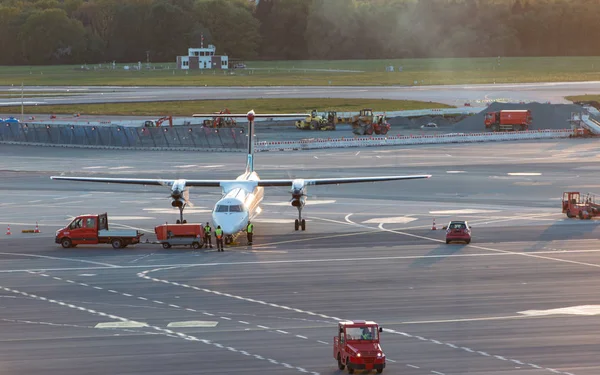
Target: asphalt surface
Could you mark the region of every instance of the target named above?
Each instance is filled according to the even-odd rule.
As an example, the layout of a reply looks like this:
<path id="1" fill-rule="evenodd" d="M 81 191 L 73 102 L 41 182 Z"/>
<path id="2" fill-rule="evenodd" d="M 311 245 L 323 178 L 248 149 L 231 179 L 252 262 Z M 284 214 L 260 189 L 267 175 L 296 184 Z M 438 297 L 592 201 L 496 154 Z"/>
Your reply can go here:
<path id="1" fill-rule="evenodd" d="M 310 188 L 306 232 L 293 231 L 295 213 L 286 188 L 267 190 L 262 213 L 255 221 L 255 245 L 249 248 L 243 238 L 220 254 L 213 249 L 163 248 L 149 243 L 121 250 L 97 245 L 64 250 L 54 243 L 54 231 L 78 214 L 108 212 L 110 227 L 139 229 L 151 240 L 154 225 L 177 219 L 168 202 L 168 190 L 157 188 L 49 181 L 49 176 L 58 173 L 186 178 L 233 178 L 242 171 L 245 157 L 239 154 L 218 154 L 208 160 L 186 152 L 123 152 L 3 146 L 0 150 L 0 226 L 9 225 L 13 234 L 0 236 L 0 364 L 3 374 L 138 374 L 240 373 L 259 374 L 340 374 L 331 353 L 337 319 L 373 319 L 385 327 L 381 342 L 388 360 L 385 374 L 427 374 L 553 374 L 598 375 L 600 367 L 596 351 L 599 293 L 594 282 L 600 267 L 597 257 L 598 222 L 567 219 L 559 210 L 562 190 L 593 191 L 600 186 L 597 162 L 600 149 L 594 140 L 553 141 L 341 150 L 257 154 L 255 165 L 262 178 L 431 173 L 433 178 L 425 180 Z M 437 229 L 452 219 L 469 219 L 474 235 L 472 244 L 444 244 L 444 231 L 431 229 L 435 217 Z M 195 188 L 190 194 L 195 206 L 187 212 L 187 221 L 206 221 L 220 192 Z M 35 226 L 37 220 L 40 234 L 20 233 Z"/>
<path id="2" fill-rule="evenodd" d="M 396 99 L 430 101 L 455 105 L 462 105 L 467 102 L 472 103 L 499 100 L 514 102 L 526 101 L 551 102 L 555 104 L 570 103 L 563 98 L 570 95 L 591 94 L 600 94 L 600 82 L 572 82 L 507 84 L 455 85 L 427 86 L 374 86 L 288 87 L 284 86 L 276 87 L 130 87 L 104 86 L 28 86 L 25 91 L 24 105 L 122 102 L 193 100 L 224 99 L 271 98 L 329 98 Z M 60 94 L 64 92 L 65 96 L 56 96 L 50 97 L 27 95 L 26 91 L 42 91 Z M 21 105 L 21 98 L 2 98 L 0 102 L 0 106 Z M 14 90 L 20 92 L 20 88 L 9 86 L 0 86 L 0 91 Z"/>

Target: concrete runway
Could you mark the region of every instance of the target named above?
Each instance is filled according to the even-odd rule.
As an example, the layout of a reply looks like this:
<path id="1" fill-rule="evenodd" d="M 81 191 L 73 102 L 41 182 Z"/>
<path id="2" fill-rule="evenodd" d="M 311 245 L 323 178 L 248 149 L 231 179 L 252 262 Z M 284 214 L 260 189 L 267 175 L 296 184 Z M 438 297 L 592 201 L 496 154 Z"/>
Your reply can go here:
<path id="1" fill-rule="evenodd" d="M 25 105 L 77 104 L 115 102 L 127 102 L 226 99 L 269 98 L 324 98 L 397 99 L 430 101 L 460 106 L 467 102 L 488 102 L 496 99 L 514 102 L 527 101 L 552 102 L 553 104 L 568 103 L 563 97 L 570 95 L 600 94 L 600 82 L 525 83 L 505 84 L 413 86 L 372 86 L 290 87 L 285 86 L 275 87 L 153 87 L 77 86 L 60 87 L 52 86 L 28 86 L 25 91 L 65 92 L 64 96 L 45 97 L 25 94 Z M 0 102 L 0 106 L 21 105 L 21 99 L 3 98 Z M 0 86 L 0 91 L 14 90 L 20 92 L 20 88 L 9 86 Z"/>
<path id="2" fill-rule="evenodd" d="M 192 373 L 259 374 L 339 374 L 331 350 L 337 319 L 372 319 L 386 327 L 381 341 L 388 360 L 385 374 L 427 374 L 553 374 L 598 375 L 600 367 L 595 348 L 600 296 L 593 281 L 599 270 L 597 238 L 600 230 L 596 221 L 569 220 L 560 211 L 560 196 L 564 190 L 594 191 L 600 184 L 597 161 L 600 149 L 594 140 L 555 141 L 432 146 L 257 154 L 255 164 L 262 178 L 432 173 L 430 180 L 310 188 L 306 233 L 292 230 L 295 214 L 286 188 L 268 190 L 256 227 L 255 246 L 247 247 L 244 240 L 220 254 L 211 249 L 195 251 L 185 248 L 164 250 L 158 245 L 144 244 L 118 251 L 106 246 L 63 249 L 53 243 L 55 230 L 77 214 L 108 212 L 110 226 L 140 228 L 151 240 L 154 225 L 177 219 L 168 202 L 168 189 L 50 181 L 48 176 L 58 173 L 194 178 L 232 178 L 242 171 L 245 157 L 239 154 L 217 154 L 206 160 L 208 154 L 79 150 L 5 146 L 0 149 L 0 225 L 11 225 L 12 236 L 0 235 L 0 364 L 3 374 L 36 373 L 65 374 L 187 374 Z M 444 231 L 431 231 L 433 217 L 439 228 L 451 219 L 469 219 L 475 236 L 471 245 L 444 244 Z M 190 196 L 196 207 L 188 211 L 187 221 L 205 221 L 220 192 L 193 188 Z M 36 219 L 43 233 L 23 234 L 20 230 L 34 227 Z"/>

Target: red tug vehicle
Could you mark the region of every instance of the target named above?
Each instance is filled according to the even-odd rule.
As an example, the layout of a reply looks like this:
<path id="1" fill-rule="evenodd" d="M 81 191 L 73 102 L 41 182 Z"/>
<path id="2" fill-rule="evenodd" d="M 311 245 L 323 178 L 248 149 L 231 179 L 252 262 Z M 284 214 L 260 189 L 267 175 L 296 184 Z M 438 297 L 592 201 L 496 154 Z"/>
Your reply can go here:
<path id="1" fill-rule="evenodd" d="M 372 321 L 356 321 L 343 321 L 338 323 L 338 335 L 334 337 L 333 356 L 337 361 L 339 370 L 344 370 L 347 366 L 349 374 L 353 374 L 355 370 L 375 370 L 381 374 L 386 365 L 385 355 L 380 345 L 380 333 L 384 330 L 378 324 Z"/>
<path id="2" fill-rule="evenodd" d="M 575 217 L 579 217 L 579 219 L 590 219 L 600 214 L 600 204 L 595 204 L 595 196 L 590 193 L 583 195 L 579 192 L 564 192 L 562 200 L 562 213 L 565 213 L 567 217 L 571 218 Z"/>

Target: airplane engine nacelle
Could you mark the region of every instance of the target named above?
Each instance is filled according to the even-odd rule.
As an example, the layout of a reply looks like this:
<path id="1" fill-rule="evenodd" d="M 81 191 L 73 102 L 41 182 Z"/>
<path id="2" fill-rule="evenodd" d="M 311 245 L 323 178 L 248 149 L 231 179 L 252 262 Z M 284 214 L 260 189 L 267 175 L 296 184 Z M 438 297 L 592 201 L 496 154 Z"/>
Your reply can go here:
<path id="1" fill-rule="evenodd" d="M 183 207 L 186 203 L 186 197 L 185 193 L 186 193 L 185 187 L 186 181 L 184 180 L 175 180 L 172 185 L 171 190 L 171 197 L 172 201 L 171 203 L 173 207 Z"/>
<path id="2" fill-rule="evenodd" d="M 172 203 L 171 201 L 172 207 L 183 207 L 185 203 L 185 200 L 182 198 L 172 198 Z"/>
<path id="3" fill-rule="evenodd" d="M 302 179 L 295 179 L 292 183 L 291 193 L 292 197 L 291 203 L 293 207 L 303 207 L 305 203 L 306 199 L 305 190 L 305 181 Z"/>
<path id="4" fill-rule="evenodd" d="M 306 200 L 304 196 L 300 196 L 302 197 L 294 198 L 292 199 L 291 203 L 293 207 L 302 207 L 306 204 L 305 203 Z"/>

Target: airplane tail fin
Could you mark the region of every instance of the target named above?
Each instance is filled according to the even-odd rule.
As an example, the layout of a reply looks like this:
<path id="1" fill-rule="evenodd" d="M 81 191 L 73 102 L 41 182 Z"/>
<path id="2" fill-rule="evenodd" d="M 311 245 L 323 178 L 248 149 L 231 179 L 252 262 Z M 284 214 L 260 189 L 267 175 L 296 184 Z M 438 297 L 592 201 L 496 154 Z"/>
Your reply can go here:
<path id="1" fill-rule="evenodd" d="M 250 173 L 254 171 L 254 165 L 253 161 L 254 151 L 254 119 L 248 121 L 248 153 L 247 158 L 246 173 Z"/>

